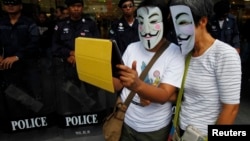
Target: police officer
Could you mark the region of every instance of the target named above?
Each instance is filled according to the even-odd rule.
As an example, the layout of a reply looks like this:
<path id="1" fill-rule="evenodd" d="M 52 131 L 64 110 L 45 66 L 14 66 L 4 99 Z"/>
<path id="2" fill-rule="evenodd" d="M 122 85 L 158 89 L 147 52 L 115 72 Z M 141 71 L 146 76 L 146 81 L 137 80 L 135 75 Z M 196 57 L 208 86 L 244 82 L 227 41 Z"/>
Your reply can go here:
<path id="1" fill-rule="evenodd" d="M 120 49 L 121 53 L 122 54 L 123 54 L 129 44 L 133 42 L 139 41 L 138 28 L 138 22 L 135 18 L 135 8 L 134 1 L 132 0 L 120 0 L 118 4 L 118 7 L 121 8 L 123 15 L 119 20 L 113 22 L 111 25 L 109 32 L 109 38 L 114 39 L 115 39 Z"/>
<path id="2" fill-rule="evenodd" d="M 54 72 L 57 96 L 59 97 L 58 102 L 59 102 L 58 109 L 60 114 L 64 114 L 66 112 L 73 112 L 78 108 L 71 108 L 75 106 L 68 106 L 77 102 L 69 102 L 68 100 L 69 105 L 66 104 L 67 99 L 72 99 L 73 98 L 79 102 L 78 103 L 82 104 L 90 102 L 92 106 L 94 102 L 89 99 L 88 100 L 84 99 L 81 103 L 80 98 L 83 94 L 79 95 L 78 89 L 81 88 L 83 83 L 79 80 L 76 68 L 75 51 L 75 38 L 80 37 L 92 37 L 99 38 L 100 34 L 97 26 L 95 21 L 94 21 L 89 17 L 83 15 L 83 8 L 84 4 L 83 0 L 66 0 L 65 3 L 67 5 L 69 12 L 69 17 L 57 23 L 54 29 L 54 33 L 52 41 L 52 49 Z M 71 98 L 66 98 L 65 95 L 61 95 L 66 92 L 71 96 Z M 62 105 L 66 106 L 63 109 Z M 78 95 L 79 97 L 75 97 Z M 80 111 L 75 111 L 78 112 Z"/>
<path id="3" fill-rule="evenodd" d="M 2 87 L 1 91 L 3 93 L 8 85 L 12 85 L 16 87 L 16 90 L 21 90 L 27 93 L 23 95 L 23 99 L 19 99 L 12 95 L 17 94 L 19 96 L 23 94 L 23 93 L 19 91 L 15 91 L 14 93 L 7 93 L 8 97 L 9 96 L 15 99 L 18 103 L 13 102 L 8 103 L 8 102 L 5 103 L 9 104 L 9 109 L 13 108 L 14 110 L 8 112 L 12 113 L 16 112 L 19 114 L 12 114 L 15 116 L 20 116 L 26 113 L 18 108 L 20 108 L 25 106 L 26 108 L 32 106 L 30 102 L 26 98 L 30 100 L 34 98 L 34 99 L 39 100 L 41 99 L 41 89 L 38 69 L 37 66 L 37 61 L 39 36 L 39 32 L 38 28 L 33 20 L 25 16 L 21 12 L 23 8 L 21 0 L 3 0 L 3 8 L 6 14 L 0 21 L 0 78 L 0 82 Z M 34 110 L 37 112 L 41 109 L 38 107 L 40 109 Z M 18 104 L 23 103 L 20 105 Z"/>
<path id="4" fill-rule="evenodd" d="M 229 13 L 230 9 L 230 2 L 227 0 L 220 0 L 219 2 L 215 3 L 214 8 L 215 15 L 214 16 L 211 21 L 211 34 L 213 37 L 222 41 L 229 44 L 233 47 L 240 53 L 240 40 L 238 27 L 236 17 Z"/>
<path id="5" fill-rule="evenodd" d="M 75 68 L 75 38 L 80 37 L 100 37 L 100 34 L 95 22 L 91 18 L 83 16 L 83 0 L 66 0 L 65 2 L 68 7 L 70 16 L 64 20 L 57 23 L 57 24 L 54 29 L 54 34 L 52 44 L 52 50 L 53 56 L 61 61 L 66 63 L 69 67 Z"/>

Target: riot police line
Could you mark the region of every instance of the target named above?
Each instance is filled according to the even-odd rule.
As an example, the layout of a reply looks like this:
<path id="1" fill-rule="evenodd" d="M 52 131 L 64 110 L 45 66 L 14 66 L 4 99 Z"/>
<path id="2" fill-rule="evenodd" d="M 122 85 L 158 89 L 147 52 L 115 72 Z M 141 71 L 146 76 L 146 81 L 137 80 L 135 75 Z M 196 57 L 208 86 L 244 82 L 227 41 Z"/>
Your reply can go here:
<path id="1" fill-rule="evenodd" d="M 33 82 L 39 84 L 36 91 L 41 95 L 34 95 L 27 87 L 35 87 L 33 86 L 28 86 L 33 83 L 27 83 L 27 79 L 21 79 L 23 84 L 26 84 L 26 87 L 19 87 L 14 84 L 8 83 L 1 81 L 0 101 L 0 129 L 7 132 L 14 132 L 56 126 L 63 128 L 94 126 L 102 124 L 104 117 L 110 112 L 115 101 L 116 95 L 81 81 L 80 85 L 76 85 L 72 80 L 67 80 L 63 75 L 68 72 L 64 70 L 65 68 L 63 62 L 57 58 L 47 57 L 42 57 L 36 63 L 36 67 L 37 71 L 35 71 L 38 76 Z M 60 78 L 56 78 L 58 74 L 62 76 Z M 0 73 L 1 74 L 3 70 L 1 70 Z"/>

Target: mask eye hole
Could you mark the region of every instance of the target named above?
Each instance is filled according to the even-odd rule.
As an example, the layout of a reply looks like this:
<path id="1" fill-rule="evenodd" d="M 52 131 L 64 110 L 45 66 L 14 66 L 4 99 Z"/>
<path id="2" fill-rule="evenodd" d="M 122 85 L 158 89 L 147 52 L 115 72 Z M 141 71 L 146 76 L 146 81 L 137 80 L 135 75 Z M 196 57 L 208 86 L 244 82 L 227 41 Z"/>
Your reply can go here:
<path id="1" fill-rule="evenodd" d="M 192 24 L 191 18 L 188 14 L 184 13 L 177 15 L 176 20 L 176 24 L 179 25 L 185 25 Z"/>
<path id="2" fill-rule="evenodd" d="M 184 20 L 180 21 L 178 21 L 177 24 L 180 25 L 187 25 L 192 24 L 192 22 Z"/>
<path id="3" fill-rule="evenodd" d="M 151 24 L 153 24 L 157 23 L 157 20 L 154 20 L 150 21 Z"/>

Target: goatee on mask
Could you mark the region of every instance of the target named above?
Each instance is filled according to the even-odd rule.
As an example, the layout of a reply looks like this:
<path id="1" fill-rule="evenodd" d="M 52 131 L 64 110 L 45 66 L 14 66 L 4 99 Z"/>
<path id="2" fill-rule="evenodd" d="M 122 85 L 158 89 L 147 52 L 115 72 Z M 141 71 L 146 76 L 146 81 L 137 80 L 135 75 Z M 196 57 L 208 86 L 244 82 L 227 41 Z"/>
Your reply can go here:
<path id="1" fill-rule="evenodd" d="M 185 55 L 189 53 L 194 47 L 194 42 L 195 36 L 194 31 L 195 33 L 195 27 L 194 22 L 190 8 L 186 6 L 182 5 L 175 5 L 177 6 L 172 6 L 171 5 L 170 10 L 174 24 L 175 29 L 179 46 L 181 47 L 181 51 L 183 55 Z"/>
<path id="2" fill-rule="evenodd" d="M 148 50 L 151 50 L 159 43 L 163 36 L 163 20 L 161 10 L 157 7 L 140 7 L 137 11 L 137 17 L 139 24 L 138 29 L 140 41 L 142 42 L 144 47 Z"/>

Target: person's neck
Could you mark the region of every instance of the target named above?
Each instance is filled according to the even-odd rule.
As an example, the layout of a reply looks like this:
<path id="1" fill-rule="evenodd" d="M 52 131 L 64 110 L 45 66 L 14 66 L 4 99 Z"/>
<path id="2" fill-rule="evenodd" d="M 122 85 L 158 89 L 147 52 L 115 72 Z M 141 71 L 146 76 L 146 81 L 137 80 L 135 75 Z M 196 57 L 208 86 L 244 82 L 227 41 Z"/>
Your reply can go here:
<path id="1" fill-rule="evenodd" d="M 73 21 L 78 21 L 82 19 L 81 15 L 80 17 L 75 17 L 71 16 L 70 19 Z"/>
<path id="2" fill-rule="evenodd" d="M 192 56 L 195 57 L 201 56 L 207 49 L 211 47 L 215 40 L 210 34 L 206 33 L 205 34 L 205 35 L 200 36 L 198 41 L 196 41 L 193 51 Z"/>
<path id="3" fill-rule="evenodd" d="M 20 11 L 19 13 L 9 14 L 10 22 L 13 26 L 18 20 L 21 15 Z"/>
<path id="4" fill-rule="evenodd" d="M 124 16 L 125 20 L 129 23 L 127 24 L 133 24 L 134 20 L 134 16 Z"/>

